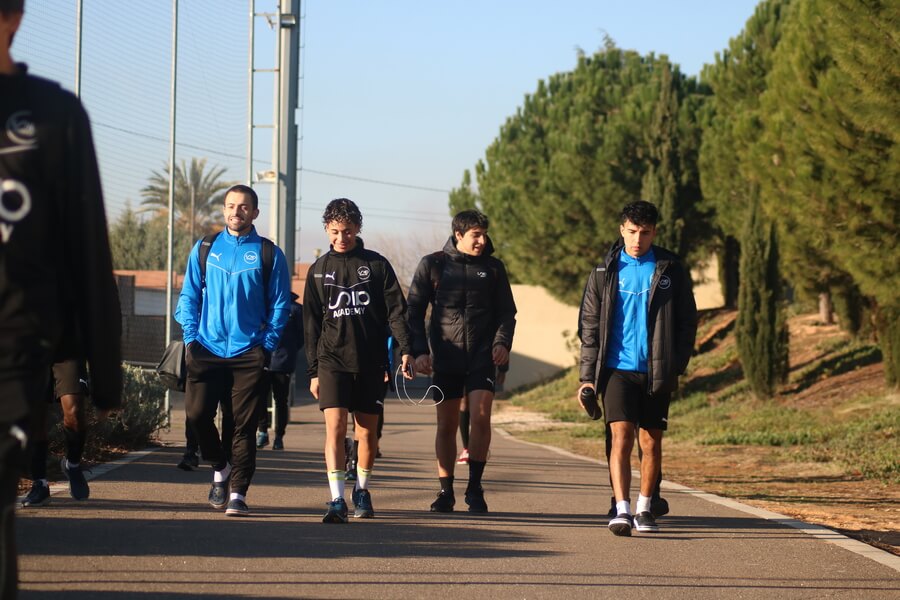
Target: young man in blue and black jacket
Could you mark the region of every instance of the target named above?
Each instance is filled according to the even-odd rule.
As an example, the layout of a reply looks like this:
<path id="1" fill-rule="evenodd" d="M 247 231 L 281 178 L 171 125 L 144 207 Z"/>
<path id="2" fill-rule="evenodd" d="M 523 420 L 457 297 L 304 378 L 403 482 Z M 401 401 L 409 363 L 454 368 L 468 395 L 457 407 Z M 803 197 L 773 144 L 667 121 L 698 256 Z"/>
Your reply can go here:
<path id="1" fill-rule="evenodd" d="M 207 499 L 215 509 L 226 508 L 227 516 L 244 516 L 250 513 L 245 498 L 255 469 L 256 455 L 255 433 L 260 399 L 260 380 L 274 350 L 290 313 L 290 272 L 283 251 L 273 246 L 272 273 L 265 273 L 264 244 L 272 244 L 258 235 L 252 223 L 259 215 L 257 194 L 249 186 L 235 185 L 226 192 L 224 199 L 225 230 L 213 240 L 209 249 L 204 276 L 200 263 L 201 240 L 192 248 L 176 312 L 176 320 L 183 326 L 187 372 L 185 406 L 187 417 L 196 434 L 203 458 L 212 464 L 215 476 Z M 235 421 L 230 465 L 214 421 L 219 402 L 229 403 Z"/>
<path id="2" fill-rule="evenodd" d="M 605 418 L 612 435 L 609 469 L 616 502 L 616 514 L 609 522 L 609 529 L 616 535 L 630 536 L 633 527 L 640 532 L 655 532 L 659 530 L 651 510 L 651 501 L 661 466 L 663 433 L 666 429 L 671 393 L 677 389 L 678 376 L 684 373 L 693 350 L 696 333 L 696 309 L 689 272 L 677 255 L 652 244 L 657 232 L 658 210 L 647 201 L 636 201 L 625 206 L 621 215 L 620 240 L 590 275 L 586 284 L 579 317 L 581 348 L 579 400 L 584 388 L 596 389 L 602 398 Z M 640 495 L 633 516 L 630 501 L 631 468 L 630 458 L 636 435 L 642 450 Z"/>

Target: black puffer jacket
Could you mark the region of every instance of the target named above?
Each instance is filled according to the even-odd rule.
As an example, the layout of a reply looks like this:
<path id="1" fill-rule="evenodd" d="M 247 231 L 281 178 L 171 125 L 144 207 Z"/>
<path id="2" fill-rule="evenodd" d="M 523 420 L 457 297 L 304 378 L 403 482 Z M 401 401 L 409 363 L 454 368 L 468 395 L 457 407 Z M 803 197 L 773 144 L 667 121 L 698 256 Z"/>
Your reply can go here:
<path id="1" fill-rule="evenodd" d="M 457 250 L 454 237 L 450 236 L 442 251 L 423 257 L 416 270 L 408 295 L 410 329 L 414 357 L 429 353 L 429 340 L 434 370 L 443 373 L 461 373 L 492 365 L 492 348 L 499 344 L 511 350 L 514 336 L 516 308 L 507 274 L 503 262 L 492 256 L 493 246 L 489 238 L 483 254 L 477 257 L 464 254 Z M 432 305 L 430 324 L 426 335 L 425 314 L 429 304 Z"/>
<path id="2" fill-rule="evenodd" d="M 648 381 L 650 394 L 668 393 L 677 389 L 678 376 L 684 373 L 693 351 L 697 327 L 697 315 L 690 277 L 677 255 L 657 246 L 652 246 L 657 262 L 651 285 L 647 323 L 648 333 Z M 581 342 L 580 381 L 597 385 L 606 360 L 606 354 L 618 288 L 618 260 L 624 246 L 621 240 L 612 247 L 604 262 L 592 271 L 586 284 L 579 314 L 579 335 Z"/>
<path id="3" fill-rule="evenodd" d="M 120 405 L 122 385 L 120 336 L 121 316 L 117 289 L 114 280 L 102 194 L 88 118 L 78 99 L 52 82 L 28 75 L 23 64 L 16 75 L 0 75 L 0 122 L 6 126 L 0 132 L 0 180 L 4 186 L 0 206 L 0 386 L 27 373 L 50 366 L 52 362 L 69 358 L 86 359 L 90 369 L 93 402 L 103 409 Z M 28 408 L 19 395 L 0 393 L 0 421 L 8 422 L 22 417 Z"/>

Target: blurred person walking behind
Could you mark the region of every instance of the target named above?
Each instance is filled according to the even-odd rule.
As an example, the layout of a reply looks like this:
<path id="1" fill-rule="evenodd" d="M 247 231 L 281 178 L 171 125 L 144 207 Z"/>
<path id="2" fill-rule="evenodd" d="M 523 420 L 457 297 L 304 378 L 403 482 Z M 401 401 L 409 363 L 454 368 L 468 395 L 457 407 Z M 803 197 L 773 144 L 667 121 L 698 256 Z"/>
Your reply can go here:
<path id="1" fill-rule="evenodd" d="M 302 305 L 297 302 L 299 296 L 292 292 L 289 319 L 283 330 L 279 343 L 271 358 L 270 364 L 263 377 L 262 383 L 259 429 L 256 442 L 257 448 L 263 448 L 269 444 L 268 428 L 272 425 L 267 403 L 271 393 L 275 404 L 273 450 L 284 450 L 283 440 L 289 420 L 289 401 L 291 380 L 296 368 L 297 355 L 304 342 Z"/>

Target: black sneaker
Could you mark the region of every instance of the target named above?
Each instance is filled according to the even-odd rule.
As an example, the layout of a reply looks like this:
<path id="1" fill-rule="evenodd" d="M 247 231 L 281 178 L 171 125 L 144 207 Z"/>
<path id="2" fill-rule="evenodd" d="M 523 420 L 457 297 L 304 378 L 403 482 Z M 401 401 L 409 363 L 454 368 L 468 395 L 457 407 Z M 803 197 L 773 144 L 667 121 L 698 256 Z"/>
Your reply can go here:
<path id="1" fill-rule="evenodd" d="M 226 516 L 248 516 L 250 511 L 247 505 L 243 500 L 237 499 L 232 499 L 227 503 L 227 507 L 225 512 Z"/>
<path id="2" fill-rule="evenodd" d="M 229 487 L 230 475 L 224 482 L 213 482 L 209 492 L 208 498 L 210 505 L 217 509 L 221 509 L 226 507 L 228 503 Z"/>
<path id="3" fill-rule="evenodd" d="M 651 497 L 650 512 L 654 518 L 659 518 L 669 513 L 669 504 L 663 497 Z"/>
<path id="4" fill-rule="evenodd" d="M 187 471 L 191 471 L 194 469 L 199 467 L 199 458 L 195 452 L 186 452 L 177 466 L 180 469 Z"/>
<path id="5" fill-rule="evenodd" d="M 89 498 L 90 490 L 82 470 L 80 466 L 69 468 L 66 457 L 62 457 L 60 465 L 63 473 L 69 482 L 69 488 L 71 497 L 77 500 L 85 500 Z"/>
<path id="6" fill-rule="evenodd" d="M 283 450 L 284 448 L 283 437 L 281 436 L 276 436 L 273 441 L 272 449 L 275 450 Z"/>
<path id="7" fill-rule="evenodd" d="M 483 489 L 479 486 L 477 489 L 469 490 L 467 489 L 465 496 L 465 503 L 469 506 L 468 511 L 472 513 L 488 513 L 488 507 L 485 501 Z"/>
<path id="8" fill-rule="evenodd" d="M 354 518 L 374 518 L 374 509 L 372 504 L 370 492 L 366 489 L 354 489 L 351 496 L 355 509 L 354 514 Z"/>
<path id="9" fill-rule="evenodd" d="M 631 532 L 634 524 L 632 515 L 625 513 L 621 513 L 611 519 L 608 524 L 608 528 L 614 535 L 621 536 L 631 536 Z"/>
<path id="10" fill-rule="evenodd" d="M 328 507 L 327 511 L 323 518 L 323 523 L 347 523 L 348 519 L 348 509 L 345 500 L 342 498 L 337 498 L 330 502 L 326 503 Z"/>
<path id="11" fill-rule="evenodd" d="M 658 532 L 659 528 L 653 515 L 648 510 L 637 514 L 634 519 L 636 531 L 643 532 Z"/>
<path id="12" fill-rule="evenodd" d="M 26 507 L 32 507 L 45 506 L 49 504 L 51 500 L 49 485 L 45 485 L 39 481 L 34 481 L 30 491 L 21 501 L 21 506 Z"/>
<path id="13" fill-rule="evenodd" d="M 351 482 L 355 482 L 358 478 L 356 462 L 352 461 L 349 464 L 348 468 L 345 473 L 345 481 Z"/>
<path id="14" fill-rule="evenodd" d="M 441 490 L 438 495 L 436 500 L 431 504 L 430 509 L 431 512 L 453 512 L 455 504 L 455 496 L 453 492 L 448 492 Z"/>
<path id="15" fill-rule="evenodd" d="M 269 437 L 267 432 L 260 431 L 257 435 L 256 446 L 259 450 L 265 447 L 269 444 Z"/>
<path id="16" fill-rule="evenodd" d="M 617 513 L 616 502 L 615 496 L 611 497 L 610 508 L 606 516 L 610 519 L 616 517 Z"/>
<path id="17" fill-rule="evenodd" d="M 351 471 L 351 463 L 353 460 L 353 442 L 351 438 L 345 436 L 344 440 L 345 462 L 345 471 Z"/>

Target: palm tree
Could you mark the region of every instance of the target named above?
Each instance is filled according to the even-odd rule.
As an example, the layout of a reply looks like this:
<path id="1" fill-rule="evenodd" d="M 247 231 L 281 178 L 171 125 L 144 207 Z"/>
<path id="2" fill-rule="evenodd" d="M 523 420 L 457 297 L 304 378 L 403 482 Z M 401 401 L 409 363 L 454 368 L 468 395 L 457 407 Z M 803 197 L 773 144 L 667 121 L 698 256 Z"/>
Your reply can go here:
<path id="1" fill-rule="evenodd" d="M 221 180 L 227 168 L 215 166 L 205 173 L 207 160 L 203 158 L 192 158 L 189 170 L 184 160 L 175 168 L 174 197 L 176 227 L 190 233 L 190 240 L 195 240 L 195 232 L 209 232 L 216 222 L 216 217 L 222 202 L 222 193 L 234 183 Z M 166 164 L 161 172 L 153 171 L 146 186 L 141 190 L 143 211 L 152 211 L 165 215 L 168 210 L 169 168 Z"/>

